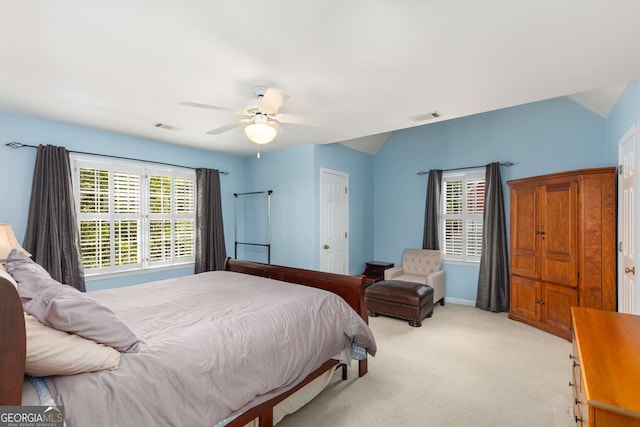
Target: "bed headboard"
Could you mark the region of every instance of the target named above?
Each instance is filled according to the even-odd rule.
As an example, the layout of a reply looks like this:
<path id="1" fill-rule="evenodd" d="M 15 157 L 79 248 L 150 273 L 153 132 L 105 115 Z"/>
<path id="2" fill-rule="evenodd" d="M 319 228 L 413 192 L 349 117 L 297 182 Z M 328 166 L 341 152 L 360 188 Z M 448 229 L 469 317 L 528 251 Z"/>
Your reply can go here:
<path id="1" fill-rule="evenodd" d="M 0 379 L 0 405 L 9 405 L 13 406 L 21 404 L 26 354 L 26 341 L 24 317 L 22 306 L 17 290 L 7 279 L 0 277 Z"/>

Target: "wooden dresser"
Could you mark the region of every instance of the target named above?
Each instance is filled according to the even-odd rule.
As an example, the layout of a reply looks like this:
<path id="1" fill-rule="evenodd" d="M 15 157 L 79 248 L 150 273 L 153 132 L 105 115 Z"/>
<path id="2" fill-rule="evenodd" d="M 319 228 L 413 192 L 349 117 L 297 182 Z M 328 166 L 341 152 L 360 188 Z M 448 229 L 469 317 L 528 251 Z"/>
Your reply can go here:
<path id="1" fill-rule="evenodd" d="M 571 320 L 570 307 L 578 306 L 608 310 L 616 310 L 616 176 L 614 167 L 608 168 L 585 169 L 509 181 L 510 191 L 510 225 L 511 291 L 509 317 L 571 340 Z"/>
<path id="2" fill-rule="evenodd" d="M 623 426 L 640 427 L 640 316 L 578 307 L 571 308 L 574 332 L 573 352 L 570 356 L 572 363 L 572 378 L 570 384 L 573 390 L 574 402 L 574 417 L 578 426 L 607 427 L 619 427 Z"/>

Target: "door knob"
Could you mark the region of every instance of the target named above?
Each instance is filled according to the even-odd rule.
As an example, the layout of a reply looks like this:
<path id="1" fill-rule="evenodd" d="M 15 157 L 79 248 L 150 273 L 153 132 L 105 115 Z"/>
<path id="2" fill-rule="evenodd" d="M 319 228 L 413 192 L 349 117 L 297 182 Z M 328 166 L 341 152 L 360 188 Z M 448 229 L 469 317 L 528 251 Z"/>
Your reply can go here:
<path id="1" fill-rule="evenodd" d="M 628 267 L 625 268 L 625 273 L 633 273 L 631 274 L 635 275 L 635 267 L 630 268 Z"/>
<path id="2" fill-rule="evenodd" d="M 325 244 L 323 247 L 325 250 L 330 248 L 329 245 Z"/>

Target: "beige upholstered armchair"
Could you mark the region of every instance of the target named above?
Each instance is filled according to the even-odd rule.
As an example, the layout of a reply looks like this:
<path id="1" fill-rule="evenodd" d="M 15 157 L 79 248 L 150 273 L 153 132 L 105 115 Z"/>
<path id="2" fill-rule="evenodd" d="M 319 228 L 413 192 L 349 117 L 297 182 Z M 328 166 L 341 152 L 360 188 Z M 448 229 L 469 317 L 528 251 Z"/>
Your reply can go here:
<path id="1" fill-rule="evenodd" d="M 434 292 L 434 296 L 433 301 L 434 305 L 439 301 L 444 307 L 445 301 L 445 272 L 442 268 L 442 256 L 440 250 L 418 249 L 406 249 L 403 255 L 401 266 L 388 269 L 384 271 L 384 280 L 398 280 L 425 284 L 433 288 Z"/>

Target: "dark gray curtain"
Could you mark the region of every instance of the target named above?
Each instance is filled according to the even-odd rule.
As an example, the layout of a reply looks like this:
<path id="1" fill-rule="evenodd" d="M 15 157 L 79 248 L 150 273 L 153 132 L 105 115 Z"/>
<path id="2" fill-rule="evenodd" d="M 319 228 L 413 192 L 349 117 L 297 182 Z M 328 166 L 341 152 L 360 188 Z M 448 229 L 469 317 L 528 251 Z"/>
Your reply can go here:
<path id="1" fill-rule="evenodd" d="M 84 292 L 85 284 L 80 247 L 80 241 L 75 209 L 71 172 L 68 151 L 63 147 L 39 145 L 35 164 L 27 226 L 23 247 L 32 254 L 33 260 L 47 270 L 54 279 Z"/>
<path id="2" fill-rule="evenodd" d="M 425 218 L 422 249 L 430 249 L 439 250 L 439 221 L 438 221 L 440 206 L 441 188 L 442 170 L 429 170 L 428 181 L 426 196 Z"/>
<path id="3" fill-rule="evenodd" d="M 196 222 L 196 240 L 195 273 L 199 273 L 208 271 L 223 270 L 225 264 L 226 252 L 221 201 L 220 178 L 219 171 L 214 169 L 202 169 L 196 169 L 197 185 Z"/>
<path id="4" fill-rule="evenodd" d="M 509 294 L 509 273 L 508 244 L 506 232 L 506 223 L 502 185 L 500 170 L 500 165 L 497 161 L 486 166 L 486 175 L 483 224 L 483 240 L 478 283 L 476 307 L 495 312 L 505 312 L 509 310 L 510 299 Z"/>

